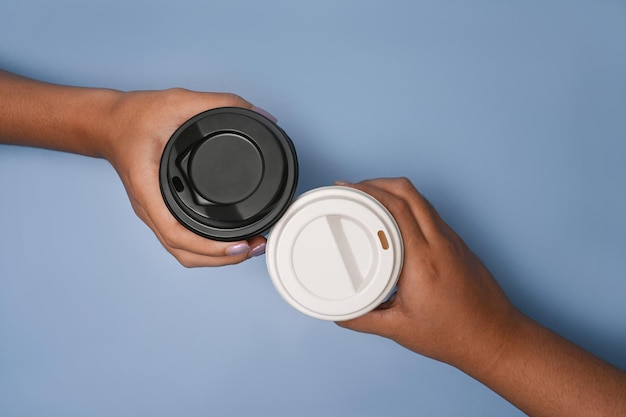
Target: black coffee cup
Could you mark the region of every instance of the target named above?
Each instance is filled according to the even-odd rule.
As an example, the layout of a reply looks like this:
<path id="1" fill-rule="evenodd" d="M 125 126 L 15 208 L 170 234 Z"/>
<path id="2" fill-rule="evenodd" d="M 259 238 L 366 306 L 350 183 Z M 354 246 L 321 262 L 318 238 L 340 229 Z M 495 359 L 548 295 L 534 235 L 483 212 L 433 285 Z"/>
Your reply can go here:
<path id="1" fill-rule="evenodd" d="M 298 179 L 298 165 L 296 152 L 292 142 L 285 132 L 268 118 L 254 111 L 233 107 L 224 107 L 206 111 L 191 118 L 176 130 L 166 145 L 160 163 L 160 186 L 165 203 L 175 218 L 187 228 L 197 234 L 213 240 L 232 241 L 247 239 L 265 232 L 281 217 L 293 199 Z"/>

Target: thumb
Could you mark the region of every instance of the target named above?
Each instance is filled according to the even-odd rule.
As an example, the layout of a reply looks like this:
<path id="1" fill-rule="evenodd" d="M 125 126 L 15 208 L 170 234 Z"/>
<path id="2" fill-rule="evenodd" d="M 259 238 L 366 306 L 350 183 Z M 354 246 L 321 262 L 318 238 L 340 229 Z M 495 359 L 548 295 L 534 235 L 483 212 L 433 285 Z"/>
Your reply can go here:
<path id="1" fill-rule="evenodd" d="M 394 300 L 390 300 L 389 302 L 382 305 L 376 309 L 362 316 L 350 320 L 334 322 L 339 326 L 351 330 L 359 332 L 380 335 L 380 336 L 389 337 L 393 332 L 394 322 L 398 322 L 393 317 L 398 315 L 398 311 L 390 306 L 389 306 Z"/>

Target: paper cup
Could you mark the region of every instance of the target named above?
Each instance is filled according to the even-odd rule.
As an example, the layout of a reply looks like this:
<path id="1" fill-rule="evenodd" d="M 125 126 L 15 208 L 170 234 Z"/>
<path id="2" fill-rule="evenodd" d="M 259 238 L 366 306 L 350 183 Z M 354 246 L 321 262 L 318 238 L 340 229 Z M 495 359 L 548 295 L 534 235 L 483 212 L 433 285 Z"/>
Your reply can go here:
<path id="1" fill-rule="evenodd" d="M 271 231 L 267 241 L 266 256 L 268 272 L 277 290 L 290 305 L 304 314 L 320 319 L 336 321 L 346 320 L 360 316 L 379 306 L 394 290 L 402 268 L 403 258 L 403 246 L 400 231 L 394 219 L 384 206 L 370 195 L 350 187 L 332 186 L 312 190 L 296 199 Z"/>
<path id="2" fill-rule="evenodd" d="M 213 240 L 232 241 L 247 239 L 265 232 L 281 217 L 293 199 L 298 177 L 298 165 L 295 149 L 288 135 L 269 119 L 253 111 L 241 108 L 227 107 L 209 110 L 195 116 L 183 124 L 172 136 L 165 147 L 160 164 L 160 186 L 165 203 L 175 218 L 191 231 Z"/>

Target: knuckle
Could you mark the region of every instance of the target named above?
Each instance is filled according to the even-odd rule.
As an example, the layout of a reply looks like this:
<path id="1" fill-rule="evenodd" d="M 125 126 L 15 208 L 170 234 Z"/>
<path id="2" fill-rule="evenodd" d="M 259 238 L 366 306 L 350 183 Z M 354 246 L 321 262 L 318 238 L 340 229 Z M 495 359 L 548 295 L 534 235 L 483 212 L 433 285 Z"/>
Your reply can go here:
<path id="1" fill-rule="evenodd" d="M 411 181 L 406 177 L 399 177 L 397 180 L 398 186 L 400 189 L 405 190 L 410 190 L 414 189 L 414 187 Z"/>
<path id="2" fill-rule="evenodd" d="M 422 271 L 425 275 L 431 279 L 437 279 L 440 273 L 438 264 L 435 260 L 430 257 L 424 257 L 421 261 L 420 267 Z"/>
<path id="3" fill-rule="evenodd" d="M 389 200 L 387 204 L 388 206 L 387 208 L 395 215 L 401 216 L 411 211 L 409 204 L 405 200 L 398 198 L 394 198 Z"/>
<path id="4" fill-rule="evenodd" d="M 173 255 L 176 260 L 184 267 L 188 269 L 195 268 L 202 266 L 204 266 L 197 258 L 197 257 L 192 254 L 188 252 L 173 250 L 168 251 Z"/>
<path id="5" fill-rule="evenodd" d="M 227 105 L 239 107 L 249 107 L 249 103 L 239 95 L 232 93 L 221 93 L 221 99 L 224 104 Z"/>
<path id="6" fill-rule="evenodd" d="M 175 235 L 171 233 L 167 230 L 165 230 L 163 234 L 162 232 L 162 237 L 163 243 L 166 247 L 170 249 L 175 250 L 181 249 L 180 246 L 180 241 Z"/>
<path id="7" fill-rule="evenodd" d="M 174 87 L 164 90 L 172 97 L 178 97 L 189 94 L 190 90 L 180 87 Z"/>
<path id="8" fill-rule="evenodd" d="M 178 87 L 172 87 L 159 92 L 154 93 L 159 95 L 162 100 L 161 105 L 169 108 L 170 107 L 178 106 L 180 102 L 185 101 L 188 96 L 190 91 L 186 89 Z"/>
<path id="9" fill-rule="evenodd" d="M 141 173 L 134 170 L 129 172 L 127 176 L 127 190 L 140 205 L 143 206 L 145 201 L 145 177 Z"/>
<path id="10" fill-rule="evenodd" d="M 179 263 L 184 267 L 188 269 L 194 268 L 199 266 L 198 264 L 190 259 L 185 255 L 177 255 L 179 256 L 175 256 Z"/>

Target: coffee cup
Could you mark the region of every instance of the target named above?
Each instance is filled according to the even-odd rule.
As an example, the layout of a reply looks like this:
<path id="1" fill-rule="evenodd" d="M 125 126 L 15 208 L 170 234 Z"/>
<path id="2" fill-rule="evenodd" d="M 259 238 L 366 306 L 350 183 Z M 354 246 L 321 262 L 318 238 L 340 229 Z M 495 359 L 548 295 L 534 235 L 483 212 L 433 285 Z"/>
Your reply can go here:
<path id="1" fill-rule="evenodd" d="M 374 309 L 387 299 L 394 291 L 402 268 L 403 258 L 403 244 L 400 231 L 393 217 L 381 203 L 368 194 L 353 188 L 342 186 L 331 186 L 318 188 L 303 194 L 295 200 L 272 229 L 267 239 L 266 260 L 268 271 L 275 288 L 290 305 L 304 314 L 320 319 L 336 321 L 348 320 L 365 314 Z"/>
<path id="2" fill-rule="evenodd" d="M 227 241 L 244 240 L 264 233 L 281 217 L 293 199 L 298 179 L 298 165 L 296 152 L 292 142 L 285 132 L 273 122 L 261 114 L 247 109 L 232 107 L 224 107 L 206 111 L 191 118 L 177 129 L 166 144 L 161 160 L 159 176 L 162 195 L 167 206 L 174 217 L 183 225 L 198 235 L 214 240 Z"/>

